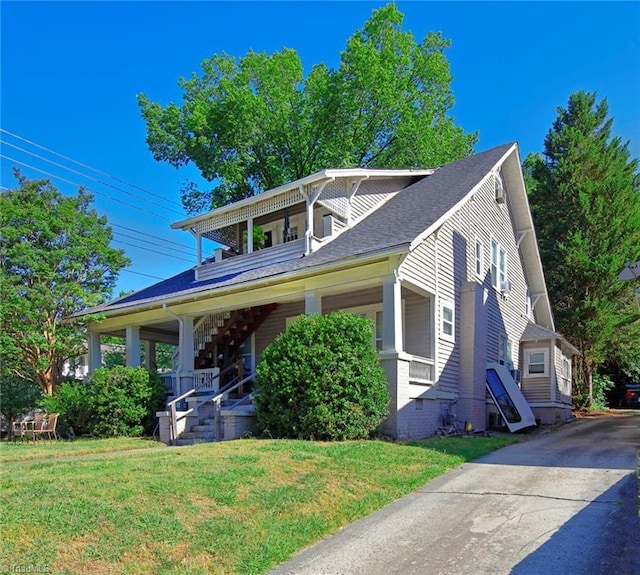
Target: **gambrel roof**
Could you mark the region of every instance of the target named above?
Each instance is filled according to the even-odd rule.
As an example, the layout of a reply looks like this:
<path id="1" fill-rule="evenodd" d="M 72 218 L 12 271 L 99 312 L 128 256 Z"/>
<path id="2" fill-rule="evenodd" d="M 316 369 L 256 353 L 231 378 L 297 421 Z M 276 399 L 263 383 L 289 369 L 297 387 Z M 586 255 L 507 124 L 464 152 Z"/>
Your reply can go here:
<path id="1" fill-rule="evenodd" d="M 415 172 L 416 181 L 403 189 L 362 220 L 310 254 L 278 263 L 260 265 L 259 258 L 253 258 L 251 266 L 225 276 L 199 281 L 193 268 L 130 295 L 99 306 L 84 313 L 107 313 L 174 302 L 186 297 L 214 295 L 217 290 L 250 285 L 254 281 L 302 274 L 319 273 L 333 266 L 346 265 L 370 258 L 406 253 L 435 230 L 471 196 L 481 183 L 505 162 L 509 161 L 512 184 L 511 197 L 514 202 L 514 214 L 516 229 L 531 234 L 522 244 L 523 259 L 532 291 L 544 296 L 541 302 L 542 321 L 552 329 L 553 323 L 523 181 L 516 144 L 510 143 L 439 167 L 435 170 Z M 186 224 L 197 217 L 180 223 Z"/>

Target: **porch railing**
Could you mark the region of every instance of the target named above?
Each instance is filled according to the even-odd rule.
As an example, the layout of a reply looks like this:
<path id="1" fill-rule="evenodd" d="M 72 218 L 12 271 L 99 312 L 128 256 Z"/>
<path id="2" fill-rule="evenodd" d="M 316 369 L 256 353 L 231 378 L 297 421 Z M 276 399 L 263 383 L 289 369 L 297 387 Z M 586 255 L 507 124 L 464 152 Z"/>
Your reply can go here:
<path id="1" fill-rule="evenodd" d="M 251 374 L 242 379 L 236 378 L 217 392 L 203 397 L 194 405 L 188 409 L 178 414 L 177 408 L 177 404 L 199 391 L 196 387 L 169 402 L 167 406 L 169 413 L 170 440 L 173 445 L 178 438 L 178 422 L 187 417 L 198 410 L 200 406 L 208 402 L 214 403 L 216 432 L 216 438 L 221 438 L 221 417 L 220 415 L 222 399 L 230 393 L 241 387 L 255 378 L 254 374 Z"/>

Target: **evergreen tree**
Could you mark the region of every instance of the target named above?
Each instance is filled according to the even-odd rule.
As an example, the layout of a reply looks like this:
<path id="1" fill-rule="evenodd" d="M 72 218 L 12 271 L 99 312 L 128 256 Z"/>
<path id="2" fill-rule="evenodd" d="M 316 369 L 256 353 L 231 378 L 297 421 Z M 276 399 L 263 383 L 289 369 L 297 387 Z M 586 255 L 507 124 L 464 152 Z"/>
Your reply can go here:
<path id="1" fill-rule="evenodd" d="M 597 102 L 596 94 L 579 91 L 571 95 L 566 109 L 558 108 L 558 116 L 544 141 L 544 155 L 531 155 L 526 160 L 524 166 L 545 275 L 557 327 L 582 353 L 577 358 L 574 373 L 577 393 L 587 404 L 593 400 L 593 377 L 599 365 L 615 354 L 617 336 L 622 330 L 637 340 L 640 317 L 634 298 L 634 286 L 617 278 L 627 261 L 637 261 L 640 257 L 640 194 L 636 184 L 638 161 L 630 157 L 627 144 L 611 134 L 613 119 L 608 117 L 607 99 Z M 631 346 L 640 346 L 640 341 L 628 342 Z"/>

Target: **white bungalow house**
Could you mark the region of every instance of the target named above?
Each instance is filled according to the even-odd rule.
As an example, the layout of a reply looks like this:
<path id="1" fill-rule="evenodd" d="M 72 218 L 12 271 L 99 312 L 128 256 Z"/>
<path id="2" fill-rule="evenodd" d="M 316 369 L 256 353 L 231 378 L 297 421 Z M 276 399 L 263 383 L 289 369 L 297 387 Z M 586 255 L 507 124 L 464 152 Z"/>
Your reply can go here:
<path id="1" fill-rule="evenodd" d="M 156 341 L 178 344 L 178 366 L 168 381 L 173 400 L 161 415 L 161 439 L 171 441 L 201 433 L 210 438 L 235 437 L 250 428 L 251 406 L 241 400 L 237 404 L 221 403 L 235 392 L 250 390 L 252 374 L 265 348 L 297 315 L 345 310 L 368 316 L 375 324 L 375 344 L 387 377 L 391 401 L 382 432 L 401 439 L 431 435 L 441 426 L 443 413 L 452 413 L 481 431 L 500 416 L 517 429 L 539 422 L 559 422 L 571 417 L 571 358 L 576 350 L 555 331 L 516 144 L 507 144 L 462 160 L 426 170 L 328 169 L 233 204 L 172 224 L 194 236 L 199 251 L 195 266 L 178 275 L 88 311 L 105 317 L 98 323 L 90 323 L 90 370 L 100 365 L 100 335 L 111 334 L 126 336 L 128 365 L 139 365 L 140 340 L 146 340 L 148 358 Z M 262 249 L 253 241 L 259 235 Z"/>

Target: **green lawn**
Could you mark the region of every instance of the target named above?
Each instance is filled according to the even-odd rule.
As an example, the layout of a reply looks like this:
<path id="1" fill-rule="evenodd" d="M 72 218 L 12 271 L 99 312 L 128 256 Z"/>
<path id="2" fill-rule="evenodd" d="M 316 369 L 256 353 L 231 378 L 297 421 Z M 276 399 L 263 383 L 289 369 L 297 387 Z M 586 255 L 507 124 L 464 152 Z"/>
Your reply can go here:
<path id="1" fill-rule="evenodd" d="M 0 499 L 2 535 L 0 570 L 24 566 L 47 567 L 52 573 L 189 573 L 263 573 L 299 550 L 396 499 L 455 466 L 517 440 L 507 435 L 488 438 L 441 438 L 405 443 L 362 441 L 335 443 L 265 440 L 248 440 L 202 444 L 181 448 L 152 447 L 159 444 L 142 440 L 112 440 L 0 445 Z M 140 448 L 134 453 L 93 453 Z"/>

